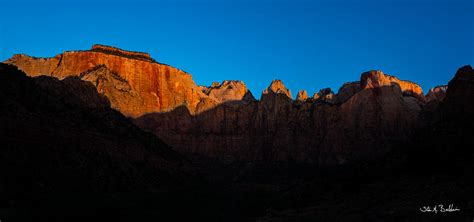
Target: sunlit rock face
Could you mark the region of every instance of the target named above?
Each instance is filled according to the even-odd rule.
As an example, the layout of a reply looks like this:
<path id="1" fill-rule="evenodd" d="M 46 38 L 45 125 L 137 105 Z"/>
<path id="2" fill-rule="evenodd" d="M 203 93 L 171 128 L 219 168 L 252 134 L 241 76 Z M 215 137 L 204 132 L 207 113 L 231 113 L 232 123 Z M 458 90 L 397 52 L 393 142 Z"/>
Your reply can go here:
<path id="1" fill-rule="evenodd" d="M 216 82 L 209 86 L 197 86 L 190 75 L 178 69 L 156 62 L 147 53 L 131 52 L 112 47 L 97 45 L 90 50 L 66 52 L 52 58 L 41 59 L 18 54 L 5 62 L 17 66 L 31 76 L 46 75 L 62 79 L 73 76 L 92 83 L 96 90 L 107 97 L 113 108 L 134 119 L 135 124 L 153 133 L 182 153 L 194 153 L 229 160 L 286 161 L 312 162 L 323 165 L 338 164 L 365 159 L 375 158 L 388 152 L 398 143 L 407 139 L 420 125 L 419 117 L 426 100 L 421 89 L 417 84 L 387 75 L 380 71 L 371 71 L 361 74 L 360 81 L 346 83 L 340 87 L 336 95 L 330 88 L 323 88 L 308 100 L 306 91 L 300 91 L 297 96 L 297 100 L 293 100 L 291 93 L 281 80 L 275 80 L 263 91 L 260 101 L 256 100 L 242 81 L 230 81 Z"/>
<path id="2" fill-rule="evenodd" d="M 384 86 L 388 86 L 393 84 L 398 85 L 404 95 L 414 96 L 419 99 L 424 99 L 423 94 L 422 88 L 418 84 L 408 81 L 400 80 L 396 77 L 384 74 L 382 71 L 376 70 L 371 70 L 373 71 L 366 72 L 362 74 L 360 82 L 361 86 L 361 89 L 375 88 Z"/>
<path id="3" fill-rule="evenodd" d="M 60 55 L 50 58 L 37 58 L 22 54 L 16 54 L 11 58 L 3 62 L 5 63 L 15 65 L 30 76 L 35 77 L 35 76 L 46 75 L 51 76 L 54 70 L 57 68 L 62 56 Z"/>
<path id="4" fill-rule="evenodd" d="M 206 87 L 202 88 L 202 92 L 219 103 L 235 101 L 254 101 L 255 99 L 244 83 L 244 82 L 240 81 L 230 80 L 226 80 L 221 83 L 214 82 L 210 87 Z"/>
<path id="5" fill-rule="evenodd" d="M 128 89 L 117 89 L 118 95 L 114 94 L 115 96 L 126 95 L 126 98 L 117 98 L 112 105 L 123 113 L 128 116 L 136 117 L 148 113 L 167 111 L 184 104 L 193 112 L 203 96 L 204 96 L 193 81 L 191 76 L 183 71 L 170 66 L 158 63 L 151 59 L 148 54 L 129 52 L 111 47 L 98 46 L 96 45 L 91 50 L 85 51 L 75 51 L 65 52 L 52 58 L 38 58 L 22 55 L 15 55 L 4 63 L 12 64 L 31 76 L 46 75 L 58 78 L 63 79 L 69 76 L 86 76 L 88 80 L 94 79 L 91 77 L 87 77 L 87 73 L 94 72 L 103 72 L 99 75 L 108 75 L 115 74 L 114 78 L 123 85 L 129 85 Z M 99 67 L 105 66 L 107 68 L 98 70 Z"/>
<path id="6" fill-rule="evenodd" d="M 215 82 L 214 81 L 210 87 L 203 86 L 199 86 L 199 90 L 203 93 L 203 95 L 195 110 L 195 115 L 209 110 L 221 104 L 236 106 L 242 105 L 256 100 L 254 97 L 242 81 L 226 80 L 221 83 Z"/>
<path id="7" fill-rule="evenodd" d="M 300 90 L 297 95 L 296 100 L 297 101 L 303 102 L 308 99 L 307 91 L 305 90 Z"/>
<path id="8" fill-rule="evenodd" d="M 394 84 L 361 90 L 359 83 L 344 87 L 349 89 L 343 103 L 339 104 L 330 101 L 342 101 L 329 89 L 323 89 L 318 94 L 319 98 L 308 100 L 304 103 L 292 100 L 288 95 L 288 91 L 282 81 L 273 81 L 267 89 L 262 93 L 261 100 L 234 106 L 224 103 L 192 117 L 186 109 L 173 113 L 151 114 L 135 120 L 138 125 L 154 133 L 185 153 L 196 153 L 227 160 L 276 161 L 289 161 L 308 162 L 324 165 L 342 164 L 359 160 L 377 158 L 395 148 L 395 142 L 404 141 L 419 127 L 418 118 L 423 102 L 412 96 L 404 95 L 399 87 Z M 220 87 L 215 83 L 213 87 Z"/>
<path id="9" fill-rule="evenodd" d="M 0 63 L 0 128 L 1 160 L 4 164 L 0 176 L 0 186 L 12 194 L 18 194 L 36 197 L 44 195 L 48 197 L 60 194 L 80 192 L 113 193 L 132 191 L 154 191 L 157 187 L 168 186 L 175 187 L 192 181 L 187 178 L 197 178 L 197 173 L 189 162 L 162 141 L 138 128 L 130 120 L 111 108 L 108 99 L 103 95 L 98 93 L 92 83 L 83 81 L 77 76 L 68 77 L 61 80 L 46 76 L 28 77 L 14 66 Z"/>
<path id="10" fill-rule="evenodd" d="M 281 80 L 273 80 L 269 87 L 263 91 L 263 93 L 264 95 L 269 94 L 283 94 L 287 96 L 287 97 L 291 99 L 292 98 L 290 90 L 286 88 Z"/>

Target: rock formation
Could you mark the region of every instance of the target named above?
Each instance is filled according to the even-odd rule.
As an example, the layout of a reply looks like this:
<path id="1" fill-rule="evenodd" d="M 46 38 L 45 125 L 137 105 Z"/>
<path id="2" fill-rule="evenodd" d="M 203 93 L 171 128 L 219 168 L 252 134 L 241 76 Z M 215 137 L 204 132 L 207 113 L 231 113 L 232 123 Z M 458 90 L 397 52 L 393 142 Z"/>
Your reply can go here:
<path id="1" fill-rule="evenodd" d="M 334 164 L 374 158 L 390 151 L 398 143 L 405 141 L 421 126 L 420 115 L 426 103 L 434 98 L 441 98 L 443 89 L 437 89 L 429 92 L 426 99 L 420 86 L 414 83 L 402 80 L 379 71 L 371 71 L 362 73 L 359 81 L 347 83 L 340 87 L 336 95 L 330 88 L 322 89 L 308 100 L 306 91 L 299 91 L 296 101 L 292 100 L 292 96 L 281 80 L 274 80 L 257 101 L 242 81 L 227 81 L 213 83 L 208 87 L 196 85 L 190 75 L 178 69 L 156 62 L 147 53 L 131 52 L 108 46 L 94 45 L 90 51 L 77 51 L 67 52 L 48 59 L 35 58 L 23 55 L 16 55 L 4 62 L 17 66 L 31 76 L 45 75 L 63 79 L 71 76 L 75 76 L 94 85 L 99 92 L 108 98 L 113 108 L 134 119 L 135 124 L 153 133 L 178 150 L 184 153 L 195 153 L 225 159 L 248 160 L 266 160 L 314 162 L 321 164 Z"/>
<path id="2" fill-rule="evenodd" d="M 459 69 L 453 79 L 449 81 L 448 85 L 448 89 L 446 92 L 446 98 L 442 102 L 441 107 L 441 114 L 443 117 L 447 117 L 455 119 L 461 122 L 466 121 L 466 125 L 473 121 L 474 113 L 474 71 L 470 65 L 467 65 Z"/>
<path id="3" fill-rule="evenodd" d="M 248 102 L 250 101 L 254 101 L 255 99 L 244 83 L 241 81 L 226 80 L 221 83 L 216 82 L 212 83 L 211 87 L 204 87 L 201 89 L 203 93 L 213 99 L 218 103 L 228 102 L 235 101 L 244 101 Z"/>
<path id="4" fill-rule="evenodd" d="M 361 77 L 361 89 L 375 88 L 383 86 L 389 86 L 393 84 L 397 85 L 401 90 L 404 95 L 413 96 L 421 100 L 424 99 L 422 90 L 420 86 L 412 82 L 400 80 L 396 77 L 384 74 L 383 71 L 373 70 L 368 72 L 363 73 Z"/>
<path id="5" fill-rule="evenodd" d="M 269 87 L 263 91 L 263 94 L 283 94 L 287 97 L 291 99 L 292 98 L 290 90 L 286 88 L 281 80 L 273 80 Z"/>
<path id="6" fill-rule="evenodd" d="M 148 53 L 140 52 L 135 52 L 124 50 L 114 47 L 97 44 L 93 45 L 90 51 L 103 52 L 109 54 L 114 54 L 123 57 L 128 57 L 134 59 L 138 59 L 151 62 L 156 62 Z"/>
<path id="7" fill-rule="evenodd" d="M 446 85 L 442 86 L 437 86 L 433 88 L 430 89 L 426 96 L 426 98 L 427 102 L 434 101 L 441 101 L 445 98 L 447 89 L 449 87 Z"/>
<path id="8" fill-rule="evenodd" d="M 470 65 L 460 68 L 448 85 L 433 88 L 424 96 L 419 85 L 376 71 L 363 72 L 358 81 L 345 83 L 336 94 L 329 88 L 320 89 L 311 99 L 301 90 L 294 101 L 290 92 L 280 80 L 273 81 L 257 101 L 242 81 L 213 82 L 211 86 L 196 86 L 189 75 L 179 70 L 157 62 L 146 53 L 125 51 L 114 47 L 95 45 L 91 50 L 68 52 L 46 59 L 17 55 L 6 61 L 25 71 L 31 78 L 12 65 L 0 64 L 0 211 L 5 213 L 6 220 L 19 218 L 60 221 L 71 221 L 78 217 L 96 220 L 132 220 L 275 221 L 324 221 L 332 217 L 344 221 L 377 221 L 395 218 L 411 218 L 415 221 L 430 220 L 431 215 L 419 213 L 419 204 L 436 199 L 453 201 L 462 210 L 448 215 L 451 221 L 470 221 L 473 191 L 474 183 L 472 176 L 474 153 L 474 71 Z M 165 143 L 175 148 L 193 159 L 193 164 Z"/>
<path id="9" fill-rule="evenodd" d="M 303 102 L 307 99 L 308 99 L 307 91 L 305 90 L 302 90 L 298 91 L 298 93 L 296 99 L 298 101 Z"/>
<path id="10" fill-rule="evenodd" d="M 30 78 L 13 66 L 0 63 L 0 141 L 2 145 L 0 158 L 1 174 L 0 184 L 2 196 L 6 196 L 5 190 L 9 191 L 8 195 L 15 195 L 14 191 L 20 192 L 22 196 L 37 194 L 45 196 L 52 191 L 80 192 L 114 192 L 144 190 L 165 185 L 177 185 L 196 173 L 189 162 L 153 135 L 143 132 L 120 113 L 110 108 L 110 104 L 105 96 L 98 94 L 92 84 L 82 81 L 76 76 L 60 80 L 45 76 Z"/>
<path id="11" fill-rule="evenodd" d="M 358 81 L 354 82 L 351 82 L 343 84 L 344 85 L 340 87 L 338 91 L 337 96 L 338 103 L 342 103 L 344 102 L 357 93 L 361 90 L 360 82 Z"/>
<path id="12" fill-rule="evenodd" d="M 344 163 L 364 159 L 373 159 L 393 149 L 395 142 L 407 140 L 413 131 L 419 127 L 417 120 L 423 101 L 402 92 L 399 86 L 395 84 L 376 86 L 362 90 L 359 83 L 351 88 L 359 88 L 352 91 L 347 90 L 347 94 L 352 94 L 344 103 L 337 105 L 333 102 L 339 99 L 328 89 L 323 89 L 318 93 L 321 97 L 308 103 L 301 104 L 292 100 L 283 82 L 276 80 L 263 93 L 260 101 L 255 101 L 238 106 L 219 105 L 210 110 L 195 116 L 190 115 L 186 109 L 176 112 L 146 115 L 135 120 L 136 124 L 154 133 L 183 152 L 197 153 L 209 156 L 227 159 L 269 161 L 287 161 L 291 160 L 316 163 L 323 165 Z M 362 78 L 361 83 L 365 85 L 369 80 Z"/>
<path id="13" fill-rule="evenodd" d="M 333 103 L 336 101 L 335 96 L 331 89 L 329 88 L 324 88 L 319 91 L 319 92 L 314 94 L 313 97 L 314 100 L 319 101 L 323 101 L 329 103 Z"/>
<path id="14" fill-rule="evenodd" d="M 98 75 L 103 76 L 112 75 L 113 76 L 99 78 L 95 85 L 101 84 L 105 87 L 106 83 L 99 83 L 102 81 L 109 81 L 113 79 L 120 82 L 120 87 L 127 86 L 124 88 L 109 89 L 101 88 L 107 92 L 111 90 L 115 90 L 120 93 L 116 97 L 125 97 L 124 101 L 111 100 L 113 108 L 120 110 L 124 115 L 135 117 L 147 113 L 171 110 L 180 105 L 187 105 L 190 110 L 194 112 L 203 95 L 192 79 L 191 75 L 170 66 L 158 63 L 151 59 L 147 54 L 127 52 L 123 50 L 95 45 L 92 50 L 86 51 L 75 51 L 65 52 L 52 58 L 36 58 L 24 55 L 16 55 L 4 62 L 16 66 L 30 76 L 46 75 L 62 79 L 71 76 L 79 76 L 86 77 L 85 80 L 92 80 L 88 73 L 94 72 L 93 75 Z"/>

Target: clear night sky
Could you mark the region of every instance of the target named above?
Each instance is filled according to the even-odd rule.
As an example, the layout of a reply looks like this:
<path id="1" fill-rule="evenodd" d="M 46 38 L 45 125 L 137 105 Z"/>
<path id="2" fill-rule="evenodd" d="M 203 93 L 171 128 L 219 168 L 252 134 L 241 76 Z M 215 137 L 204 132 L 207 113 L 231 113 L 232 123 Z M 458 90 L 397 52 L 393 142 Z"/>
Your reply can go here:
<path id="1" fill-rule="evenodd" d="M 243 80 L 257 98 L 273 79 L 282 79 L 295 97 L 298 89 L 307 89 L 310 95 L 323 87 L 330 87 L 335 91 L 345 82 L 359 79 L 360 73 L 373 69 L 379 69 L 390 74 L 419 83 L 425 92 L 431 87 L 447 83 L 460 66 L 474 63 L 474 0 L 403 1 L 261 1 L 257 3 L 250 1 L 181 1 L 149 2 L 124 1 L 120 2 L 66 1 L 46 2 L 30 1 L 1 1 L 0 24 L 0 61 L 4 60 L 18 52 L 40 57 L 50 57 L 67 50 L 88 49 L 95 43 L 105 44 L 131 50 L 148 52 L 157 60 L 184 70 L 192 74 L 197 84 L 209 85 L 214 81 L 229 79 Z"/>

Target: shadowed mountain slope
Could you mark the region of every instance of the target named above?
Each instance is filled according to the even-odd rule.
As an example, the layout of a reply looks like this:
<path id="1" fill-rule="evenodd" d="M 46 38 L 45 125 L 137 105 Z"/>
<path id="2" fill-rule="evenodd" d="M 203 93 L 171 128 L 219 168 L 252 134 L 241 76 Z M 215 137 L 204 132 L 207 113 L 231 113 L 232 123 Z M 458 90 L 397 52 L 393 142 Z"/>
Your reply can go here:
<path id="1" fill-rule="evenodd" d="M 327 172 L 318 174 L 313 181 L 299 184 L 282 193 L 280 197 L 275 199 L 266 210 L 266 216 L 260 218 L 256 221 L 444 221 L 464 221 L 471 220 L 474 213 L 474 179 L 471 173 L 474 169 L 474 138 L 474 105 L 474 71 L 471 66 L 464 66 L 458 70 L 456 74 L 449 83 L 445 97 L 434 109 L 424 110 L 422 114 L 426 125 L 416 132 L 411 140 L 401 144 L 399 148 L 391 152 L 385 157 L 370 163 L 361 163 L 339 167 Z M 436 205 L 438 212 L 420 212 L 425 207 L 434 208 Z M 441 211 L 440 204 L 446 209 L 459 209 L 456 211 Z"/>
<path id="2" fill-rule="evenodd" d="M 256 217 L 262 221 L 427 221 L 446 219 L 420 213 L 419 207 L 438 204 L 454 204 L 462 210 L 448 219 L 470 220 L 474 211 L 472 170 L 474 123 L 473 113 L 474 73 L 471 66 L 461 67 L 446 87 L 433 88 L 425 98 L 419 85 L 376 71 L 362 73 L 359 81 L 345 83 L 335 94 L 330 88 L 320 89 L 311 99 L 302 90 L 294 101 L 282 81 L 275 80 L 257 101 L 241 81 L 224 81 L 208 87 L 195 86 L 189 74 L 155 61 L 146 53 L 134 52 L 98 45 L 87 51 L 66 52 L 53 58 L 45 59 L 16 55 L 5 62 L 17 66 L 33 78 L 28 78 L 14 67 L 2 64 L 0 74 L 1 141 L 5 144 L 0 155 L 1 176 L 0 217 L 9 219 L 22 214 L 21 209 L 34 209 L 28 215 L 54 215 L 52 208 L 66 212 L 47 221 L 65 221 L 66 216 L 85 211 L 88 219 L 103 215 L 106 220 L 137 220 L 153 218 L 196 219 L 211 221 L 241 221 Z M 200 170 L 200 178 L 187 161 L 155 137 L 151 133 L 193 159 Z M 145 133 L 133 124 L 151 132 Z"/>
<path id="3" fill-rule="evenodd" d="M 272 161 L 287 161 L 308 162 L 324 165 L 331 165 L 362 160 L 374 159 L 387 153 L 399 143 L 405 141 L 424 123 L 419 120 L 419 115 L 426 102 L 421 87 L 414 83 L 402 80 L 375 70 L 363 73 L 358 82 L 344 84 L 336 94 L 329 88 L 322 89 L 311 98 L 307 98 L 302 91 L 294 102 L 290 91 L 281 80 L 274 80 L 262 94 L 261 99 L 257 101 L 242 81 L 223 81 L 222 84 L 214 83 L 209 87 L 197 86 L 190 75 L 178 69 L 156 62 L 147 53 L 131 52 L 108 46 L 94 45 L 91 50 L 65 52 L 51 58 L 36 58 L 24 55 L 16 55 L 4 62 L 15 65 L 31 76 L 45 75 L 56 77 L 60 79 L 75 76 L 94 85 L 98 91 L 109 99 L 112 107 L 127 116 L 133 117 L 138 126 L 153 133 L 180 152 L 197 154 L 229 160 Z M 437 97 L 430 97 L 437 101 L 442 99 L 442 93 Z"/>
<path id="4" fill-rule="evenodd" d="M 362 160 L 371 160 L 382 156 L 410 137 L 424 123 L 418 118 L 424 104 L 419 94 L 412 94 L 409 88 L 403 92 L 398 80 L 390 82 L 395 78 L 376 72 L 362 74 L 360 83 L 341 97 L 332 93 L 330 89 L 322 90 L 316 98 L 295 101 L 290 98 L 291 94 L 281 81 L 274 81 L 262 95 L 261 100 L 235 104 L 235 102 L 222 103 L 194 116 L 184 106 L 169 112 L 147 114 L 133 121 L 142 128 L 154 133 L 181 152 L 199 154 L 229 160 L 272 161 L 287 161 L 308 162 L 323 165 L 333 165 Z"/>
<path id="5" fill-rule="evenodd" d="M 12 65 L 0 64 L 0 161 L 0 202 L 5 208 L 0 209 L 3 219 L 10 218 L 7 213 L 16 214 L 15 219 L 22 213 L 8 211 L 8 209 L 22 209 L 21 204 L 30 204 L 33 199 L 42 204 L 45 208 L 31 206 L 24 208 L 34 210 L 26 214 L 34 217 L 48 215 L 61 198 L 68 197 L 61 209 L 72 209 L 76 200 L 83 205 L 78 209 L 87 209 L 87 203 L 95 206 L 94 199 L 109 194 L 159 192 L 198 181 L 197 173 L 189 162 L 153 135 L 142 131 L 116 110 L 110 109 L 110 104 L 105 96 L 98 94 L 93 85 L 76 77 L 69 77 L 62 80 L 44 76 L 33 78 L 28 77 Z M 86 193 L 93 200 L 87 201 L 74 194 Z M 61 217 L 61 213 L 55 216 Z"/>

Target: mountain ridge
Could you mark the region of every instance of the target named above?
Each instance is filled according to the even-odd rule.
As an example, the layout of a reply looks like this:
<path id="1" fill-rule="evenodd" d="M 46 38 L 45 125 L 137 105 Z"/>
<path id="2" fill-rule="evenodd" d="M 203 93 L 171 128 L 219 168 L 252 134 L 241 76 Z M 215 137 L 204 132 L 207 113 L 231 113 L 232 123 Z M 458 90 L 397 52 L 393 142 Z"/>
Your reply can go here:
<path id="1" fill-rule="evenodd" d="M 410 81 L 402 80 L 378 70 L 372 70 L 361 74 L 359 80 L 343 84 L 335 94 L 330 88 L 322 88 L 309 99 L 302 90 L 294 100 L 290 92 L 281 80 L 274 80 L 262 93 L 260 100 L 256 100 L 242 81 L 233 81 L 225 80 L 221 83 L 213 83 L 210 87 L 199 86 L 192 80 L 192 76 L 173 67 L 164 66 L 147 59 L 149 54 L 138 52 L 130 52 L 114 47 L 94 45 L 91 50 L 64 53 L 48 59 L 35 59 L 24 56 L 14 56 L 5 62 L 16 66 L 31 76 L 47 75 L 61 79 L 71 76 L 77 76 L 81 79 L 92 83 L 100 93 L 108 97 L 112 107 L 133 119 L 134 123 L 143 129 L 150 131 L 182 153 L 195 153 L 222 159 L 247 160 L 265 160 L 315 162 L 322 165 L 341 164 L 347 162 L 374 158 L 390 151 L 399 143 L 407 140 L 424 124 L 421 115 L 428 109 L 443 100 L 446 90 L 438 90 L 436 96 L 424 94 L 420 86 Z"/>
<path id="2" fill-rule="evenodd" d="M 160 63 L 153 59 L 150 54 L 144 52 L 125 50 L 117 47 L 104 45 L 100 44 L 94 44 L 90 50 L 73 50 L 65 51 L 64 54 L 69 52 L 73 53 L 90 52 L 98 52 L 113 55 L 120 57 L 127 57 L 127 54 L 131 53 L 132 54 L 138 54 L 144 57 L 149 58 L 149 60 L 145 59 L 146 60 L 139 59 L 140 60 L 155 63 L 162 65 L 168 66 L 172 68 L 176 69 L 190 75 L 192 74 L 170 65 L 164 63 Z M 31 57 L 32 59 L 45 60 L 51 59 L 59 56 L 62 54 L 59 54 L 53 57 L 36 57 L 25 54 L 15 54 L 11 58 L 4 61 L 4 63 L 15 63 L 15 57 L 20 57 L 24 56 L 27 57 Z M 396 76 L 390 75 L 384 73 L 388 78 L 395 79 L 395 81 L 402 82 L 410 83 L 415 85 L 415 88 L 419 88 L 422 93 L 423 91 L 420 86 L 416 83 L 412 81 L 408 80 L 399 80 Z M 365 73 L 376 72 L 383 72 L 380 70 L 370 70 Z M 222 80 L 225 81 L 242 81 L 240 80 Z M 347 84 L 353 82 L 344 82 L 343 85 Z M 113 54 L 114 50 L 120 53 Z M 134 59 L 133 56 L 128 58 Z M 272 80 L 276 81 L 277 79 Z M 300 89 L 303 90 L 305 89 Z"/>

